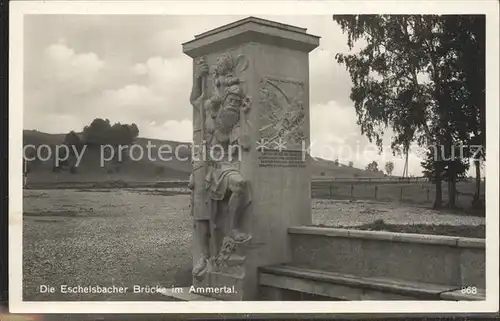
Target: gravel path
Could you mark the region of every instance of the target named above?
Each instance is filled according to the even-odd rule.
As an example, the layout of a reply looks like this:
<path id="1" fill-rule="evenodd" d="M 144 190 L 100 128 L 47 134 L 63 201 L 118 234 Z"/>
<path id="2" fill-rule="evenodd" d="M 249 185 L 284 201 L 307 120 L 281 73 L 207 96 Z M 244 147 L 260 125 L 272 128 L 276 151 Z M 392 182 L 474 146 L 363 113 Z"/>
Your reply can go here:
<path id="1" fill-rule="evenodd" d="M 134 285 L 147 286 L 183 286 L 190 285 L 190 272 L 191 260 L 189 248 L 192 222 L 188 209 L 188 199 L 187 195 L 169 196 L 149 195 L 126 190 L 108 190 L 97 193 L 66 190 L 52 190 L 48 191 L 26 191 L 24 203 L 24 288 L 25 299 L 32 300 L 42 299 L 73 300 L 83 299 L 90 300 L 126 300 L 165 300 L 165 296 L 144 294 L 130 295 L 59 295 L 39 294 L 39 285 L 44 284 L 58 287 L 63 284 L 75 285 L 126 286 L 131 290 Z"/>
<path id="2" fill-rule="evenodd" d="M 166 296 L 134 293 L 106 295 L 92 294 L 41 294 L 38 287 L 43 284 L 58 287 L 63 284 L 72 285 L 126 286 L 132 289 L 134 285 L 147 286 L 189 286 L 191 262 L 190 250 L 192 222 L 189 211 L 189 195 L 175 195 L 155 190 L 107 190 L 98 191 L 56 190 L 27 190 L 24 195 L 23 270 L 25 300 L 166 300 Z M 432 210 L 389 204 L 324 200 L 313 200 L 313 223 L 332 225 L 360 225 L 382 219 L 387 223 L 412 224 L 426 223 L 431 224 L 474 225 L 484 224 L 484 218 L 440 214 Z"/>

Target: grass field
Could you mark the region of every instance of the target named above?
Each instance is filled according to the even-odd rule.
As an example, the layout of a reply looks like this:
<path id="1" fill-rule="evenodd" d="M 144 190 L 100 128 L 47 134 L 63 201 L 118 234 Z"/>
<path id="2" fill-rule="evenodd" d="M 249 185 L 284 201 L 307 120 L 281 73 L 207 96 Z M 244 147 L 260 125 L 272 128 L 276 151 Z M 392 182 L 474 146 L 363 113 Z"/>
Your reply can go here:
<path id="1" fill-rule="evenodd" d="M 188 208 L 189 196 L 172 190 L 135 188 L 131 189 L 75 190 L 61 189 L 24 191 L 23 244 L 23 279 L 25 300 L 167 300 L 166 296 L 134 293 L 109 295 L 89 294 L 74 295 L 66 294 L 40 294 L 39 285 L 51 285 L 57 287 L 63 284 L 74 285 L 126 286 L 132 289 L 134 285 L 145 286 L 190 286 L 192 222 Z M 379 220 L 392 224 L 414 225 L 419 224 L 435 225 L 444 224 L 455 226 L 484 226 L 484 218 L 446 214 L 423 208 L 403 204 L 365 201 L 315 199 L 312 204 L 313 224 L 319 225 L 361 227 Z"/>
<path id="2" fill-rule="evenodd" d="M 400 233 L 423 234 L 436 235 L 455 236 L 471 238 L 485 238 L 486 229 L 484 224 L 478 225 L 460 225 L 438 224 L 389 224 L 378 218 L 377 220 L 371 223 L 355 226 L 333 226 L 337 228 L 354 229 L 374 231 L 383 231 Z M 323 224 L 316 226 L 323 227 L 331 227 Z"/>

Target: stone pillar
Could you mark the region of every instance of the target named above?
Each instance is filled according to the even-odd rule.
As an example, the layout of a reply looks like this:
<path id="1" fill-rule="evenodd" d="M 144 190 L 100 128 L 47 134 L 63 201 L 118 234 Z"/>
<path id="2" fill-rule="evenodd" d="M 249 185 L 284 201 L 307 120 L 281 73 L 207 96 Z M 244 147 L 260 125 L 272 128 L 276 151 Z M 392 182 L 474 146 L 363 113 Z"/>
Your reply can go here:
<path id="1" fill-rule="evenodd" d="M 234 58 L 234 72 L 245 94 L 252 102 L 245 116 L 245 126 L 251 148 L 242 154 L 240 172 L 249 182 L 252 199 L 243 217 L 243 227 L 253 238 L 241 248 L 243 259 L 240 270 L 227 270 L 223 272 L 210 272 L 204 281 L 194 280 L 194 285 L 223 286 L 235 285 L 238 293 L 222 296 L 229 300 L 258 300 L 258 267 L 289 262 L 290 258 L 287 229 L 292 226 L 311 224 L 310 177 L 310 160 L 306 150 L 310 143 L 309 96 L 309 62 L 308 53 L 319 45 L 319 37 L 307 34 L 305 29 L 252 17 L 250 17 L 195 36 L 194 40 L 183 44 L 183 52 L 193 58 L 194 66 L 201 57 L 210 66 L 216 65 L 219 56 L 229 54 Z M 198 236 L 194 235 L 195 243 L 193 249 L 193 262 L 199 258 Z M 214 91 L 214 78 L 209 75 L 206 80 L 209 94 Z M 194 133 L 194 145 L 200 144 L 200 137 Z M 193 201 L 196 210 L 201 202 Z M 194 179 L 202 182 L 201 174 Z M 195 193 L 204 193 L 195 189 Z"/>

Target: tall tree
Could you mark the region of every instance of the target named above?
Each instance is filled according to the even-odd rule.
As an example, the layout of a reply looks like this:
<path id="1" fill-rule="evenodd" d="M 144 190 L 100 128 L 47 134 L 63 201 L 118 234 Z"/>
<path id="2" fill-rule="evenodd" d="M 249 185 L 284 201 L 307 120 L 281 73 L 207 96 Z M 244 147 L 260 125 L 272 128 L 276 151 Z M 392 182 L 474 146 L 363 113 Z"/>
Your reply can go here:
<path id="1" fill-rule="evenodd" d="M 110 134 L 111 130 L 111 125 L 109 119 L 95 118 L 89 126 L 85 126 L 83 131 L 83 135 L 85 143 L 91 146 L 97 146 L 103 144 L 108 144 L 112 138 Z"/>
<path id="2" fill-rule="evenodd" d="M 365 169 L 368 171 L 377 172 L 379 171 L 378 167 L 378 163 L 375 161 L 373 161 L 367 165 Z"/>
<path id="3" fill-rule="evenodd" d="M 447 182 L 448 186 L 448 207 L 452 208 L 456 208 L 456 182 L 465 179 L 467 175 L 467 171 L 469 168 L 469 159 L 460 155 L 461 151 L 461 146 L 454 146 L 454 150 L 442 149 L 443 154 L 439 161 L 436 161 L 436 157 L 435 152 L 429 150 L 426 155 L 425 159 L 421 163 L 422 167 L 424 168 L 423 173 L 431 182 L 434 182 L 438 176 L 441 181 Z"/>
<path id="4" fill-rule="evenodd" d="M 85 126 L 83 133 L 84 141 L 90 145 L 100 145 L 109 144 L 113 146 L 122 145 L 128 145 L 132 144 L 139 134 L 139 130 L 136 124 L 122 124 L 119 122 L 112 125 L 108 119 L 95 118 L 89 126 Z"/>
<path id="5" fill-rule="evenodd" d="M 392 161 L 388 161 L 387 163 L 386 161 L 385 168 L 387 175 L 392 176 L 392 173 L 394 169 L 394 163 Z"/>
<path id="6" fill-rule="evenodd" d="M 139 130 L 137 125 L 135 123 L 131 123 L 133 124 L 129 125 L 130 130 L 132 139 L 133 139 L 137 138 L 139 134 Z"/>
<path id="7" fill-rule="evenodd" d="M 73 153 L 73 149 L 75 149 L 78 151 L 82 150 L 83 144 L 79 136 L 74 131 L 70 131 L 65 137 L 64 142 L 64 144 L 70 147 L 70 152 Z"/>
<path id="8" fill-rule="evenodd" d="M 474 201 L 479 200 L 481 180 L 481 162 L 485 160 L 485 46 L 485 15 L 450 15 L 444 20 L 442 34 L 442 41 L 449 49 L 449 54 L 452 58 L 447 65 L 449 72 L 448 90 L 452 97 L 451 101 L 452 111 L 448 116 L 449 122 L 454 129 L 454 149 L 459 143 L 468 146 L 461 155 L 460 161 L 448 162 L 447 177 L 449 188 L 454 194 L 455 190 L 455 181 L 462 178 L 465 170 L 469 168 L 469 157 L 473 160 L 476 170 L 476 188 Z M 449 206 L 456 206 L 453 202 Z"/>
<path id="9" fill-rule="evenodd" d="M 474 201 L 478 200 L 480 196 L 481 176 L 481 164 L 486 158 L 486 153 L 485 106 L 485 61 L 486 53 L 485 48 L 486 44 L 485 35 L 486 28 L 484 15 L 461 15 L 459 16 L 451 16 L 445 25 L 445 30 L 450 36 L 454 51 L 457 58 L 455 63 L 457 72 L 458 83 L 457 90 L 462 96 L 464 104 L 467 108 L 466 120 L 470 135 L 468 143 L 472 148 L 469 149 L 469 156 L 472 160 L 474 164 L 476 172 L 476 188 Z"/>
<path id="10" fill-rule="evenodd" d="M 455 40 L 455 35 L 449 30 L 456 30 L 457 16 L 419 15 L 344 15 L 332 17 L 348 37 L 348 45 L 352 52 L 357 41 L 363 39 L 366 45 L 358 52 L 349 54 L 337 54 L 336 58 L 338 62 L 345 65 L 353 83 L 351 98 L 354 102 L 358 120 L 362 132 L 382 149 L 382 136 L 387 129 L 391 129 L 394 134 L 391 144 L 394 153 L 406 153 L 411 142 L 415 141 L 421 146 L 437 148 L 437 159 L 431 160 L 440 166 L 443 149 L 451 150 L 457 141 L 466 141 L 469 129 L 466 125 L 467 114 L 470 108 L 463 103 L 463 88 L 460 84 L 457 60 L 459 49 Z M 441 181 L 443 177 L 438 169 L 433 180 L 436 185 L 435 209 L 441 207 L 442 199 Z"/>

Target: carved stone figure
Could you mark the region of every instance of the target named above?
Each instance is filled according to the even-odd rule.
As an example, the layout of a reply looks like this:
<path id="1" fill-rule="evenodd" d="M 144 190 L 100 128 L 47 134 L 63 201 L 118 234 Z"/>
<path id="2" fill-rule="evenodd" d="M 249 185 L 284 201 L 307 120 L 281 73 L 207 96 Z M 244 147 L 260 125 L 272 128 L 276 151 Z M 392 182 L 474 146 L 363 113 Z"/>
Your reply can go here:
<path id="1" fill-rule="evenodd" d="M 214 89 L 211 95 L 207 95 L 207 83 L 209 75 L 209 68 L 203 58 L 198 61 L 195 68 L 195 76 L 191 97 L 191 103 L 195 110 L 194 117 L 194 136 L 200 138 L 204 145 L 199 152 L 193 153 L 193 172 L 191 176 L 189 187 L 193 189 L 192 210 L 195 221 L 195 231 L 200 242 L 201 256 L 194 266 L 192 272 L 195 277 L 201 278 L 222 260 L 227 260 L 235 248 L 235 244 L 245 243 L 252 239 L 250 235 L 241 230 L 241 217 L 251 200 L 250 188 L 247 180 L 241 174 L 240 169 L 241 153 L 249 150 L 248 137 L 244 116 L 250 107 L 250 100 L 243 91 L 239 78 L 235 76 L 235 69 L 238 63 L 231 55 L 225 54 L 218 57 L 212 73 Z M 215 223 L 221 219 L 227 220 L 229 231 L 223 239 L 222 244 L 210 244 L 210 240 L 214 240 Z M 214 251 L 219 253 L 210 253 Z"/>

